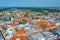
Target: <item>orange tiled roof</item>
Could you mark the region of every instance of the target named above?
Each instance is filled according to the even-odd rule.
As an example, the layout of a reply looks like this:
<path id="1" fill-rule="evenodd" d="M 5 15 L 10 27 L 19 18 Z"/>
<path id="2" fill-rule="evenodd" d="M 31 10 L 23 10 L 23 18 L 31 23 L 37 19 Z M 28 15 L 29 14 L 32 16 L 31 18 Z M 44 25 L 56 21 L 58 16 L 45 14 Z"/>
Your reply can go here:
<path id="1" fill-rule="evenodd" d="M 18 25 L 14 23 L 12 23 L 12 24 L 10 25 L 14 27 Z"/>
<path id="2" fill-rule="evenodd" d="M 22 35 L 20 36 L 14 36 L 10 39 L 13 40 L 17 40 L 15 39 L 20 38 L 22 40 L 28 40 L 28 38 Z"/>
<path id="3" fill-rule="evenodd" d="M 18 30 L 16 31 L 18 35 L 19 34 L 24 34 L 25 33 L 23 29 Z"/>
<path id="4" fill-rule="evenodd" d="M 21 40 L 28 40 L 28 38 L 22 35 L 17 38 L 21 38 Z"/>

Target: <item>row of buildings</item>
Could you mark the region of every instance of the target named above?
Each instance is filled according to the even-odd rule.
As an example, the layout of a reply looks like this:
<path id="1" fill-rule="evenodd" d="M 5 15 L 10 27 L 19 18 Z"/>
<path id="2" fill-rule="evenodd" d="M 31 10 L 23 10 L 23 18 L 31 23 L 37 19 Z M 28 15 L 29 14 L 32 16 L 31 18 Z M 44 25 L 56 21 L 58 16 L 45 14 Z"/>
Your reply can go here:
<path id="1" fill-rule="evenodd" d="M 3 34 L 1 35 L 3 35 L 5 40 L 59 40 L 60 38 L 59 39 L 60 35 L 60 14 L 58 13 L 51 13 L 47 15 L 43 15 L 45 14 L 41 15 L 43 14 L 39 12 L 32 12 L 24 10 L 15 10 L 11 11 L 8 11 L 0 12 L 0 32 L 1 30 Z"/>

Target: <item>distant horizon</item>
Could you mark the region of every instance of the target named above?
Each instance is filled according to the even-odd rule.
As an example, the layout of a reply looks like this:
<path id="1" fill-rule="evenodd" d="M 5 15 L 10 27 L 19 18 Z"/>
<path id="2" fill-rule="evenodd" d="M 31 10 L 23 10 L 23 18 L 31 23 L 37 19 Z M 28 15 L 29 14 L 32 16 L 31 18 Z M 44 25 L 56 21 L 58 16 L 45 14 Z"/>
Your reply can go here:
<path id="1" fill-rule="evenodd" d="M 60 8 L 60 7 L 32 7 L 35 8 Z M 9 6 L 12 7 L 20 7 L 18 6 Z M 5 8 L 9 8 L 10 7 L 6 7 L 5 5 Z M 0 6 L 0 7 L 4 8 L 3 6 Z M 23 6 L 22 5 L 22 7 L 23 7 Z"/>

